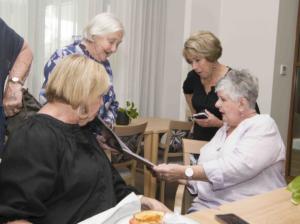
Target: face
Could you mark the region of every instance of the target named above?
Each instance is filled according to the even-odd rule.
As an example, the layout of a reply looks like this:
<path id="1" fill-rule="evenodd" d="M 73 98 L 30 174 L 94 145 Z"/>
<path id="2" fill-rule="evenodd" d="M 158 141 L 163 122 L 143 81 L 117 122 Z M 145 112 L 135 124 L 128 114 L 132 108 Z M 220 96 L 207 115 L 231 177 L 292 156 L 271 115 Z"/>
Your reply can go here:
<path id="1" fill-rule="evenodd" d="M 219 97 L 217 102 L 215 106 L 218 108 L 223 117 L 223 122 L 227 123 L 229 127 L 236 127 L 242 120 L 241 114 L 240 111 L 240 102 L 233 101 L 228 95 L 224 93 L 225 92 L 221 90 L 217 92 L 218 97 Z"/>
<path id="2" fill-rule="evenodd" d="M 87 116 L 83 119 L 80 120 L 79 123 L 80 126 L 83 126 L 94 119 L 97 116 L 100 106 L 102 106 L 103 102 L 103 97 L 104 96 L 100 95 L 96 98 L 98 99 L 90 100 L 89 99 L 88 106 L 88 112 Z"/>
<path id="3" fill-rule="evenodd" d="M 191 63 L 192 68 L 200 77 L 204 79 L 210 77 L 212 73 L 213 67 L 213 63 L 208 61 L 207 59 L 203 58 L 194 58 L 190 60 L 189 59 L 190 65 Z"/>
<path id="4" fill-rule="evenodd" d="M 111 55 L 117 51 L 119 45 L 122 41 L 123 35 L 123 31 L 116 31 L 118 32 L 111 33 L 105 34 L 107 35 L 97 36 L 98 35 L 93 36 L 94 41 L 94 45 L 96 53 L 97 59 L 101 61 L 106 61 L 110 55 Z"/>

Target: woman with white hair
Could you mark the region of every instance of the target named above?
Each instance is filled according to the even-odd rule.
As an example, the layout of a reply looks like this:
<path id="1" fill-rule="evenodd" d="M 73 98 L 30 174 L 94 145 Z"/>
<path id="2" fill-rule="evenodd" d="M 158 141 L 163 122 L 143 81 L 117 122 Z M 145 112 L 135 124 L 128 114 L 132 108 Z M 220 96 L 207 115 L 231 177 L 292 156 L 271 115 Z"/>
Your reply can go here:
<path id="1" fill-rule="evenodd" d="M 76 40 L 71 44 L 55 51 L 46 64 L 44 68 L 44 81 L 43 86 L 40 92 L 40 102 L 44 104 L 48 101 L 45 96 L 45 88 L 52 71 L 59 61 L 66 56 L 72 54 L 77 54 L 84 55 L 103 65 L 110 77 L 110 87 L 108 92 L 103 97 L 104 104 L 99 110 L 98 117 L 104 120 L 109 126 L 113 125 L 116 119 L 116 113 L 118 108 L 118 104 L 112 84 L 112 79 L 113 79 L 111 67 L 108 58 L 111 55 L 117 51 L 118 47 L 122 40 L 124 33 L 124 28 L 121 22 L 113 14 L 107 13 L 102 13 L 95 16 L 84 29 L 83 34 L 83 38 L 79 40 Z"/>
<path id="2" fill-rule="evenodd" d="M 284 187 L 286 184 L 284 177 L 285 147 L 277 127 L 273 119 L 268 115 L 258 115 L 255 110 L 255 105 L 258 95 L 258 83 L 257 79 L 245 71 L 240 71 L 232 70 L 218 82 L 215 89 L 218 96 L 218 100 L 216 106 L 222 114 L 222 119 L 224 124 L 217 132 L 210 142 L 203 147 L 197 165 L 190 166 L 186 166 L 175 164 L 164 164 L 154 167 L 154 171 L 158 177 L 167 181 L 176 181 L 187 184 L 188 188 L 192 194 L 197 194 L 189 211 L 190 212 L 205 208 L 212 208 L 217 207 L 224 203 L 233 201 L 270 191 L 277 188 Z"/>

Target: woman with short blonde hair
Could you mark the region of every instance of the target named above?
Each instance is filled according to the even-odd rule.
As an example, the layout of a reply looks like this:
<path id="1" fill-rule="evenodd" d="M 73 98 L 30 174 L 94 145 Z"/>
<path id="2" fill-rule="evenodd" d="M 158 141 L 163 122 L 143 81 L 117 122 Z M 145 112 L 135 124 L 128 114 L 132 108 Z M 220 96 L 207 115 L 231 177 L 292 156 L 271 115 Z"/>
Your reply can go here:
<path id="1" fill-rule="evenodd" d="M 79 55 L 70 55 L 62 60 L 56 67 L 53 72 L 46 87 L 46 94 L 48 102 L 59 101 L 70 104 L 74 110 L 80 106 L 86 107 L 89 99 L 95 99 L 101 94 L 105 94 L 109 87 L 109 80 L 108 75 L 104 67 L 100 64 L 93 61 L 86 57 L 83 57 Z M 69 64 L 71 66 L 64 66 L 65 63 Z"/>
<path id="2" fill-rule="evenodd" d="M 190 65 L 189 59 L 194 58 L 201 57 L 211 62 L 215 62 L 221 57 L 222 53 L 222 48 L 220 40 L 212 33 L 207 31 L 198 31 L 191 35 L 189 39 L 185 42 L 183 51 L 183 55 Z"/>
<path id="3" fill-rule="evenodd" d="M 93 60 L 81 55 L 72 55 L 63 59 L 56 67 L 47 85 L 47 96 L 49 100 L 36 115 L 32 116 L 9 137 L 0 165 L 0 223 L 5 223 L 16 220 L 13 224 L 38 223 L 56 223 L 63 224 L 80 222 L 90 217 L 113 207 L 125 197 L 136 190 L 126 184 L 119 174 L 110 163 L 103 149 L 99 145 L 94 134 L 97 113 L 103 102 L 102 97 L 109 85 L 109 78 L 103 66 Z M 142 196 L 140 200 L 143 208 L 165 211 L 169 211 L 164 205 L 153 199 Z"/>

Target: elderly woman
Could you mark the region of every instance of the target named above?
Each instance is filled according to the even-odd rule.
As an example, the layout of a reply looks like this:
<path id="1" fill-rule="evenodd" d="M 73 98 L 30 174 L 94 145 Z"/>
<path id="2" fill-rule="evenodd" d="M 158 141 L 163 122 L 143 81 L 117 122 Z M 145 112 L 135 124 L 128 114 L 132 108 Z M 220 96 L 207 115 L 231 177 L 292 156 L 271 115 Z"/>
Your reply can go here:
<path id="1" fill-rule="evenodd" d="M 78 55 L 72 55 L 63 59 L 55 68 L 46 87 L 47 104 L 42 107 L 38 114 L 31 117 L 17 130 L 9 138 L 0 167 L 0 223 L 16 220 L 26 220 L 33 223 L 76 223 L 114 206 L 127 195 L 135 190 L 127 186 L 118 173 L 111 165 L 103 150 L 100 150 L 95 136 L 92 127 L 99 108 L 103 102 L 103 96 L 109 87 L 109 78 L 103 66 L 84 56 Z M 153 199 L 141 196 L 141 201 L 144 208 L 148 208 L 167 211 L 165 206 Z M 23 223 L 23 221 L 17 221 L 13 223 Z"/>
<path id="2" fill-rule="evenodd" d="M 224 203 L 241 199 L 246 197 L 263 193 L 286 185 L 284 177 L 285 148 L 277 127 L 273 119 L 268 115 L 258 115 L 255 110 L 255 104 L 258 94 L 258 83 L 257 79 L 245 71 L 238 71 L 232 70 L 223 78 L 218 83 L 216 87 L 218 98 L 216 105 L 222 115 L 224 124 L 218 131 L 211 141 L 203 147 L 197 165 L 191 166 L 185 166 L 174 164 L 164 164 L 154 167 L 157 176 L 168 181 L 178 181 L 187 183 L 190 192 L 197 195 L 193 202 L 190 212 L 204 208 L 214 208 Z"/>
<path id="3" fill-rule="evenodd" d="M 212 33 L 208 31 L 198 31 L 191 35 L 184 44 L 183 55 L 187 62 L 192 65 L 192 69 L 188 74 L 183 86 L 183 90 L 187 102 L 192 113 L 197 113 L 205 111 L 207 115 L 208 119 L 195 119 L 195 123 L 193 131 L 194 139 L 209 141 L 223 124 L 222 119 L 222 115 L 215 105 L 218 98 L 215 92 L 215 86 L 217 82 L 229 72 L 231 68 L 223 64 L 219 63 L 219 59 L 222 55 L 222 46 L 220 40 Z"/>
<path id="4" fill-rule="evenodd" d="M 64 57 L 71 54 L 79 54 L 84 55 L 103 65 L 109 75 L 111 84 L 107 93 L 103 95 L 103 106 L 99 110 L 98 117 L 104 120 L 109 126 L 113 125 L 116 119 L 116 113 L 118 108 L 118 104 L 112 84 L 112 78 L 113 80 L 112 72 L 108 58 L 111 55 L 117 51 L 118 47 L 122 40 L 124 33 L 124 28 L 121 22 L 113 15 L 109 13 L 101 13 L 94 17 L 84 29 L 83 34 L 83 39 L 74 41 L 71 45 L 66 46 L 56 51 L 49 59 L 44 68 L 44 83 L 40 93 L 40 100 L 43 105 L 47 100 L 45 96 L 45 88 L 52 71 L 59 61 Z"/>

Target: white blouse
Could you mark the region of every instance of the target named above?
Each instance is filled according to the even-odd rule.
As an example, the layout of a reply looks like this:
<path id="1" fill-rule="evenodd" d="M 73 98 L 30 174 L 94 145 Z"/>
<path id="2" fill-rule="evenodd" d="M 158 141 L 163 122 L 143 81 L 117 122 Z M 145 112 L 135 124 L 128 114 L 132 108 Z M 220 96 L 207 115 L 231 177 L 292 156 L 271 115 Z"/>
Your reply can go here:
<path id="1" fill-rule="evenodd" d="M 201 149 L 201 154 L 198 161 L 203 167 L 209 182 L 199 181 L 190 181 L 188 187 L 191 193 L 197 194 L 190 211 L 198 210 L 202 208 L 211 208 L 216 207 L 224 203 L 263 193 L 278 188 L 286 186 L 284 175 L 285 147 L 277 127 L 273 119 L 268 115 L 256 115 L 241 122 L 232 132 L 227 138 L 226 136 L 227 125 L 221 127 L 211 141 Z"/>

